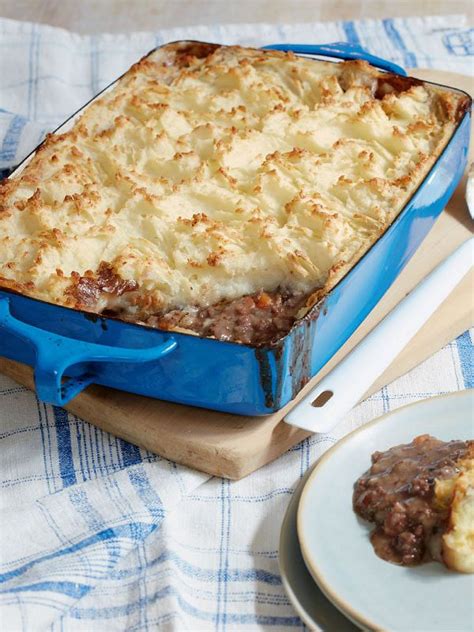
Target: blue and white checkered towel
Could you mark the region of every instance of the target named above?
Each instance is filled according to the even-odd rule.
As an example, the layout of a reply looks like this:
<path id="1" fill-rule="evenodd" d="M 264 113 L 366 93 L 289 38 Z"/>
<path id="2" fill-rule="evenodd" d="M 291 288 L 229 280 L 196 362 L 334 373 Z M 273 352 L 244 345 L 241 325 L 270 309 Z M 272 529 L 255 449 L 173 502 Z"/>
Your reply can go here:
<path id="1" fill-rule="evenodd" d="M 61 409 L 41 404 L 31 392 L 0 375 L 1 504 L 0 625 L 4 631 L 27 630 L 82 631 L 166 629 L 187 630 L 287 629 L 304 627 L 285 596 L 277 566 L 277 545 L 282 516 L 294 488 L 310 464 L 345 433 L 372 418 L 408 402 L 473 386 L 471 337 L 466 333 L 419 367 L 358 406 L 332 434 L 315 436 L 289 451 L 277 461 L 239 482 L 229 482 L 188 470 L 106 434 Z M 280 41 L 311 43 L 344 40 L 359 42 L 372 52 L 407 66 L 437 67 L 471 74 L 474 49 L 473 29 L 467 29 L 464 17 L 452 17 L 295 25 L 291 26 L 257 25 L 193 27 L 150 33 L 82 37 L 50 27 L 0 20 L 0 168 L 6 170 L 20 160 L 42 137 L 145 52 L 163 42 L 184 38 L 259 45 Z"/>

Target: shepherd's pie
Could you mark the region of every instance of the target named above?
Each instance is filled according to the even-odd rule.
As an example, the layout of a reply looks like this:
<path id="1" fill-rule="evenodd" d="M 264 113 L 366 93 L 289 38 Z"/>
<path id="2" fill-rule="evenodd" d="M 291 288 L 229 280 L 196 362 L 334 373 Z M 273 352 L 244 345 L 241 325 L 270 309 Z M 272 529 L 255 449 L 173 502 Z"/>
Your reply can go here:
<path id="1" fill-rule="evenodd" d="M 291 53 L 183 42 L 163 46 L 133 66 L 114 86 L 89 105 L 66 132 L 50 134 L 24 168 L 0 184 L 0 286 L 52 303 L 166 329 L 175 329 L 247 343 L 266 342 L 284 333 L 347 272 L 395 218 L 446 145 L 465 106 L 464 96 L 412 79 L 384 73 L 361 61 L 334 63 L 298 57 Z"/>

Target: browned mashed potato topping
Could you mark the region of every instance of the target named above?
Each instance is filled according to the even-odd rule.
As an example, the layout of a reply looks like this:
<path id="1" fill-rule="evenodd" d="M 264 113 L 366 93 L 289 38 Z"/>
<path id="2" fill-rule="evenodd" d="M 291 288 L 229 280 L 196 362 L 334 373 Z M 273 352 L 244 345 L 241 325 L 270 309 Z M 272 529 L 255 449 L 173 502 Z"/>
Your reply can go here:
<path id="1" fill-rule="evenodd" d="M 129 321 L 249 343 L 265 342 L 281 335 L 348 271 L 397 215 L 443 149 L 467 103 L 465 97 L 410 79 L 382 73 L 364 62 L 327 63 L 298 57 L 289 53 L 183 42 L 164 46 L 134 65 L 116 84 L 88 107 L 66 132 L 49 135 L 35 155 L 18 173 L 0 184 L 0 286 L 56 304 L 114 316 Z"/>

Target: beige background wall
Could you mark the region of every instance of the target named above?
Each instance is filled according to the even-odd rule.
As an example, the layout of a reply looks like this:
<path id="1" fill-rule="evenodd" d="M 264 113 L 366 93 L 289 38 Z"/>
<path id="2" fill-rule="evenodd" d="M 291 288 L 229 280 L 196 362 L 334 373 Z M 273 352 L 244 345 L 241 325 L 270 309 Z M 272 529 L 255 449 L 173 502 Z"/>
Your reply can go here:
<path id="1" fill-rule="evenodd" d="M 462 13 L 468 15 L 470 23 L 474 24 L 474 2 L 467 0 L 393 0 L 389 1 L 371 0 L 0 0 L 0 16 L 23 20 L 43 22 L 83 33 L 104 32 L 124 32 L 132 30 L 152 30 L 183 25 L 222 23 L 257 22 L 263 21 L 284 23 L 326 20 L 395 17 L 414 15 L 436 15 Z"/>

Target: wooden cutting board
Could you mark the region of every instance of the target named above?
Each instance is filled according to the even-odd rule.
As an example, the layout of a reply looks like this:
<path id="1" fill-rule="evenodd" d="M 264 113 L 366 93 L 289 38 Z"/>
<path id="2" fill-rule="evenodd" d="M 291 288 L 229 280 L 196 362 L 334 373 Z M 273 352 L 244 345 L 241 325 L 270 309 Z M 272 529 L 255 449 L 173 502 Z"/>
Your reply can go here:
<path id="1" fill-rule="evenodd" d="M 159 401 L 98 386 L 91 386 L 65 407 L 71 412 L 104 430 L 170 459 L 211 474 L 233 479 L 239 479 L 269 462 L 306 437 L 308 433 L 286 424 L 282 419 L 294 402 L 279 412 L 266 417 L 243 417 Z M 317 376 L 300 393 L 298 400 L 356 344 L 434 267 L 471 235 L 473 226 L 464 199 L 465 177 L 448 205 L 423 243 L 395 283 L 354 334 Z M 473 325 L 473 299 L 474 275 L 470 272 L 387 370 L 372 386 L 366 396 L 392 381 L 415 366 Z M 472 93 L 472 78 L 451 73 L 428 70 L 418 70 L 411 73 L 421 78 L 458 87 Z M 34 387 L 31 368 L 0 358 L 0 371 L 30 388 Z"/>

